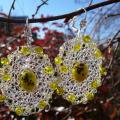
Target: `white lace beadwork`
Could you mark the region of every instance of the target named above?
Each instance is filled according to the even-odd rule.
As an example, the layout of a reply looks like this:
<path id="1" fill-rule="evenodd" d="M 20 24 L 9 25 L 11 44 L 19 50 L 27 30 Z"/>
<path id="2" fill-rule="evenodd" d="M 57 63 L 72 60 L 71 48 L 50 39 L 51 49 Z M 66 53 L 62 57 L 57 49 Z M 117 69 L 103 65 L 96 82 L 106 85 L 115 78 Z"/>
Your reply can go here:
<path id="1" fill-rule="evenodd" d="M 69 99 L 69 101 L 76 103 L 81 103 L 79 102 L 86 103 L 90 98 L 97 91 L 95 87 L 99 87 L 101 83 L 101 78 L 100 67 L 102 63 L 102 56 L 96 55 L 95 56 L 96 51 L 100 52 L 95 43 L 91 42 L 93 41 L 87 42 L 84 41 L 80 38 L 75 38 L 64 43 L 61 47 L 58 55 L 62 60 L 62 64 L 56 64 L 56 68 L 62 80 L 59 84 L 60 87 L 63 87 L 64 91 L 63 97 L 66 99 Z M 77 63 L 81 63 L 88 66 L 88 73 L 87 77 L 83 80 L 79 82 L 75 80 L 72 76 L 72 69 L 74 68 L 74 64 L 76 64 Z M 68 72 L 61 71 L 60 68 L 62 66 L 66 66 L 66 67 L 68 70 Z M 72 100 L 72 98 L 76 98 L 73 101 Z M 75 47 L 76 45 L 76 49 Z M 100 54 L 99 52 L 98 54 Z"/>
<path id="2" fill-rule="evenodd" d="M 54 69 L 53 71 L 52 69 L 52 65 L 47 55 L 43 54 L 38 54 L 35 52 L 35 48 L 37 47 L 31 46 L 22 46 L 23 49 L 23 47 L 27 47 L 27 49 L 29 49 L 30 54 L 28 55 L 23 55 L 23 54 L 20 50 L 20 48 L 19 48 L 14 52 L 10 55 L 8 56 L 10 65 L 7 65 L 3 66 L 2 70 L 7 74 L 9 74 L 10 78 L 10 80 L 9 81 L 5 80 L 3 80 L 2 73 L 0 75 L 0 82 L 1 80 L 0 88 L 2 92 L 2 96 L 3 95 L 6 97 L 5 102 L 10 108 L 11 110 L 15 111 L 16 107 L 18 107 L 19 106 L 23 108 L 23 112 L 22 115 L 28 115 L 37 112 L 36 109 L 39 108 L 39 111 L 43 109 L 39 107 L 39 101 L 45 101 L 41 103 L 41 106 L 46 104 L 47 106 L 48 102 L 48 101 L 52 94 L 52 92 L 49 85 L 50 83 L 51 82 L 55 80 L 54 73 Z M 35 75 L 36 77 L 36 88 L 33 90 L 29 92 L 23 89 L 22 88 L 20 85 L 20 79 L 21 73 L 25 70 L 32 71 L 32 73 L 27 73 L 31 75 L 31 74 Z M 49 74 L 45 72 L 45 67 L 49 67 L 52 70 L 51 73 Z M 34 82 L 34 76 L 33 77 L 33 84 Z M 22 82 L 25 84 L 27 83 Z M 39 50 L 38 52 L 40 52 Z"/>

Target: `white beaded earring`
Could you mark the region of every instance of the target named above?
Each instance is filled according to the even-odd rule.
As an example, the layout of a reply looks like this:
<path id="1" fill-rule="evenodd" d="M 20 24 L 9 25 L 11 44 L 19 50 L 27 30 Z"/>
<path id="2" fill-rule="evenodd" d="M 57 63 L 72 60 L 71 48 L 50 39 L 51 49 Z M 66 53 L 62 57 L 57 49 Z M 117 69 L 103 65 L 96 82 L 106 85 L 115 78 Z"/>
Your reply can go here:
<path id="1" fill-rule="evenodd" d="M 41 47 L 35 46 L 31 46 L 31 42 L 33 41 L 31 31 L 28 24 L 28 20 L 27 19 L 26 26 L 25 36 L 27 40 L 27 45 L 20 47 L 6 58 L 1 58 L 1 62 L 3 65 L 2 69 L 1 67 L 0 78 L 0 88 L 2 92 L 2 95 L 0 95 L 0 101 L 3 102 L 3 100 L 8 107 L 9 105 L 10 110 L 14 111 L 19 115 L 27 115 L 38 112 L 45 108 L 48 104 L 49 99 L 52 95 L 52 91 L 49 86 L 50 82 L 51 82 L 55 79 L 54 74 L 54 70 L 50 61 L 50 60 L 47 55 L 43 53 L 43 49 Z"/>
<path id="2" fill-rule="evenodd" d="M 69 40 L 66 42 L 60 47 L 59 54 L 55 59 L 56 67 L 57 71 L 59 74 L 61 78 L 61 80 L 58 84 L 58 87 L 63 89 L 63 97 L 69 101 L 74 104 L 82 103 L 86 103 L 88 100 L 92 100 L 94 96 L 94 95 L 97 91 L 97 89 L 101 84 L 101 73 L 102 75 L 105 71 L 105 70 L 102 66 L 102 61 L 103 59 L 102 54 L 98 48 L 97 47 L 96 43 L 93 42 L 89 35 L 85 35 L 81 34 L 80 29 L 77 36 L 71 40 Z"/>

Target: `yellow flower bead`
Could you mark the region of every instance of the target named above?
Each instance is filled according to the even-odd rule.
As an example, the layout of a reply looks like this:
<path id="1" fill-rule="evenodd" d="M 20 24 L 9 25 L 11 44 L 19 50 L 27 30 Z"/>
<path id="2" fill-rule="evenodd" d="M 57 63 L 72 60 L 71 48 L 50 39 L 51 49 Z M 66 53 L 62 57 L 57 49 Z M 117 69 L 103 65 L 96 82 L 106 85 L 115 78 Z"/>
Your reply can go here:
<path id="1" fill-rule="evenodd" d="M 43 48 L 38 46 L 34 48 L 35 53 L 38 54 L 43 54 Z"/>
<path id="2" fill-rule="evenodd" d="M 1 95 L 0 96 L 0 102 L 4 102 L 5 98 L 5 96 Z"/>
<path id="3" fill-rule="evenodd" d="M 106 75 L 107 73 L 107 72 L 106 68 L 101 65 L 100 66 L 99 68 L 101 75 Z"/>
<path id="4" fill-rule="evenodd" d="M 24 110 L 21 106 L 17 106 L 19 107 L 16 107 L 15 111 L 18 116 L 19 114 L 19 116 L 23 114 Z"/>
<path id="5" fill-rule="evenodd" d="M 44 72 L 48 74 L 54 74 L 54 70 L 51 66 L 47 66 L 44 68 Z"/>
<path id="6" fill-rule="evenodd" d="M 91 87 L 94 89 L 96 89 L 101 85 L 100 81 L 96 80 L 95 80 L 91 83 Z"/>
<path id="7" fill-rule="evenodd" d="M 57 88 L 58 87 L 56 82 L 54 82 L 50 84 L 50 88 L 55 91 Z"/>
<path id="8" fill-rule="evenodd" d="M 89 35 L 85 35 L 84 37 L 83 35 L 83 41 L 87 43 L 90 42 L 91 39 Z"/>
<path id="9" fill-rule="evenodd" d="M 68 71 L 68 70 L 67 66 L 63 65 L 61 66 L 60 67 L 60 72 L 65 73 L 69 72 Z"/>
<path id="10" fill-rule="evenodd" d="M 37 80 L 36 76 L 34 72 L 30 70 L 25 70 L 20 74 L 19 79 L 20 83 L 20 87 L 24 90 L 28 92 L 30 92 L 34 90 L 35 90 L 35 89 L 37 86 Z"/>
<path id="11" fill-rule="evenodd" d="M 6 65 L 10 64 L 9 63 L 9 60 L 6 58 L 1 58 L 1 64 Z"/>
<path id="12" fill-rule="evenodd" d="M 79 51 L 81 48 L 80 44 L 76 44 L 73 48 L 74 51 Z"/>
<path id="13" fill-rule="evenodd" d="M 7 81 L 11 80 L 11 76 L 9 74 L 5 73 L 2 75 L 2 79 L 5 81 Z"/>
<path id="14" fill-rule="evenodd" d="M 23 46 L 20 51 L 23 55 L 29 55 L 31 51 L 30 50 L 28 47 L 24 46 Z"/>
<path id="15" fill-rule="evenodd" d="M 73 94 L 71 94 L 67 96 L 67 100 L 72 103 L 74 103 L 76 100 L 77 99 L 75 95 Z"/>
<path id="16" fill-rule="evenodd" d="M 55 64 L 61 64 L 62 62 L 62 58 L 59 56 L 58 55 L 55 59 Z"/>
<path id="17" fill-rule="evenodd" d="M 41 109 L 44 109 L 46 106 L 47 105 L 45 101 L 44 100 L 40 100 L 42 101 L 39 101 L 38 107 Z"/>
<path id="18" fill-rule="evenodd" d="M 100 50 L 98 48 L 94 53 L 95 57 L 97 58 L 102 57 L 102 54 Z"/>
<path id="19" fill-rule="evenodd" d="M 58 95 L 63 95 L 64 93 L 64 89 L 61 87 L 57 87 L 56 92 Z"/>
<path id="20" fill-rule="evenodd" d="M 86 96 L 88 100 L 93 100 L 94 96 L 94 94 L 89 92 L 85 94 L 87 95 Z"/>

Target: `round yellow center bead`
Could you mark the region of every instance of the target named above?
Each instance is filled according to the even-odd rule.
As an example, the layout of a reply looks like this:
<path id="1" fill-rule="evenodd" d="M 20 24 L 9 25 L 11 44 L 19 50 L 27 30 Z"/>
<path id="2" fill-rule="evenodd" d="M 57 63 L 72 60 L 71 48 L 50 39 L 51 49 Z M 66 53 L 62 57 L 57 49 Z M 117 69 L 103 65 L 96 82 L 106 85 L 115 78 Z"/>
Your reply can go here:
<path id="1" fill-rule="evenodd" d="M 20 87 L 24 90 L 28 92 L 30 92 L 34 90 L 35 90 L 35 89 L 37 86 L 37 80 L 36 76 L 34 72 L 30 70 L 25 70 L 20 74 L 19 78 L 20 82 Z"/>
<path id="2" fill-rule="evenodd" d="M 1 64 L 6 65 L 10 64 L 9 63 L 9 60 L 6 58 L 1 58 Z"/>
<path id="3" fill-rule="evenodd" d="M 67 100 L 72 103 L 76 101 L 76 96 L 73 94 L 71 94 L 67 96 Z"/>
<path id="4" fill-rule="evenodd" d="M 85 35 L 84 37 L 83 35 L 83 41 L 87 43 L 90 42 L 91 39 L 89 35 Z"/>
<path id="5" fill-rule="evenodd" d="M 5 98 L 5 96 L 1 95 L 0 96 L 0 102 L 4 102 Z"/>
<path id="6" fill-rule="evenodd" d="M 81 48 L 80 44 L 76 44 L 73 48 L 74 51 L 79 51 Z"/>
<path id="7" fill-rule="evenodd" d="M 18 116 L 19 114 L 19 116 L 23 114 L 24 111 L 22 107 L 18 106 L 19 107 L 16 107 L 15 111 Z"/>
<path id="8" fill-rule="evenodd" d="M 44 109 L 46 106 L 47 105 L 45 101 L 44 100 L 40 100 L 42 101 L 39 101 L 38 107 L 41 109 Z"/>
<path id="9" fill-rule="evenodd" d="M 73 68 L 72 71 L 72 78 L 78 82 L 82 82 L 83 81 L 87 78 L 89 71 L 88 70 L 88 66 L 84 63 L 76 63 Z"/>
<path id="10" fill-rule="evenodd" d="M 55 64 L 61 64 L 62 62 L 62 58 L 59 56 L 58 55 L 55 59 Z"/>
<path id="11" fill-rule="evenodd" d="M 28 47 L 24 46 L 23 46 L 20 51 L 23 55 L 29 55 L 30 53 L 30 49 Z"/>
<path id="12" fill-rule="evenodd" d="M 11 80 L 11 77 L 8 73 L 4 73 L 2 77 L 4 81 L 8 81 Z"/>
<path id="13" fill-rule="evenodd" d="M 47 74 L 53 74 L 54 73 L 54 69 L 50 66 L 47 66 L 44 68 L 44 72 Z"/>
<path id="14" fill-rule="evenodd" d="M 102 54 L 100 50 L 98 48 L 94 53 L 95 57 L 97 58 L 102 57 Z"/>
<path id="15" fill-rule="evenodd" d="M 63 65 L 61 65 L 60 68 L 60 72 L 65 73 L 69 72 L 68 71 L 68 70 L 67 66 Z"/>
<path id="16" fill-rule="evenodd" d="M 42 47 L 37 46 L 37 47 L 34 48 L 35 53 L 38 54 L 43 54 L 43 50 Z"/>

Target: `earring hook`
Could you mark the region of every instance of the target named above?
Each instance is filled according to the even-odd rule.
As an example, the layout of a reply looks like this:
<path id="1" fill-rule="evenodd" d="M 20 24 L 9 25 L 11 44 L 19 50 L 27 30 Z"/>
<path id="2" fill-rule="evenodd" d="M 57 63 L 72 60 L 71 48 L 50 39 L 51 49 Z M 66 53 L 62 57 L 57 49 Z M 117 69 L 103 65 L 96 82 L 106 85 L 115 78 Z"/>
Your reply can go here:
<path id="1" fill-rule="evenodd" d="M 78 33 L 78 36 L 82 35 L 81 34 L 82 29 L 85 28 L 85 27 L 87 23 L 86 19 L 87 15 L 87 12 L 85 8 L 80 8 L 84 10 L 85 16 L 80 22 L 80 28 L 78 29 L 75 25 L 75 21 L 76 23 L 77 16 L 73 17 L 73 19 L 69 22 L 72 23 L 72 30 L 77 33 Z M 78 10 L 80 10 L 79 8 Z"/>
<path id="2" fill-rule="evenodd" d="M 31 44 L 33 41 L 31 30 L 29 24 L 29 18 L 27 17 L 26 21 L 25 30 L 25 34 L 27 42 L 27 45 L 31 45 Z"/>
<path id="3" fill-rule="evenodd" d="M 87 19 L 87 12 L 85 8 L 80 8 L 84 10 L 85 16 L 80 22 L 80 28 L 78 32 L 78 36 L 82 36 L 81 35 L 83 29 L 83 35 L 85 32 L 85 28 L 87 24 L 86 17 Z"/>

